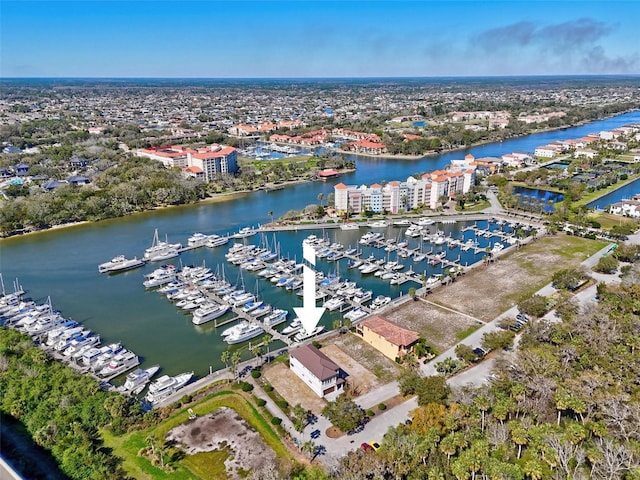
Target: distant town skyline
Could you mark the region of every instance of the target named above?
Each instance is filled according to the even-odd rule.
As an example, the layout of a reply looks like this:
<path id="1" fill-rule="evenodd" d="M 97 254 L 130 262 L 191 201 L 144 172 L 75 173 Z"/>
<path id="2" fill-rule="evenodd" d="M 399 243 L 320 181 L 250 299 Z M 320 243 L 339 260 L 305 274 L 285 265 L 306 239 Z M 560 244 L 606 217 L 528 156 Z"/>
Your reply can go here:
<path id="1" fill-rule="evenodd" d="M 517 1 L 336 1 L 128 1 L 1 1 L 0 8 L 0 77 L 109 77 L 226 78 L 413 77 L 462 76 L 622 74 L 640 74 L 640 46 L 636 22 L 640 15 L 640 2 L 628 1 Z"/>

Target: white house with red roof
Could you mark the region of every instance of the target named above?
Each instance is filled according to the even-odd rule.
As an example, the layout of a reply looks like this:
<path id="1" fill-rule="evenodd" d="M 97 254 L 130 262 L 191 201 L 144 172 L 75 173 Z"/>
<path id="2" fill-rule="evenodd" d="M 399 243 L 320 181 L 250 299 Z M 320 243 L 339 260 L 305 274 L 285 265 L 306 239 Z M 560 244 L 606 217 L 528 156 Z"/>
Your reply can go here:
<path id="1" fill-rule="evenodd" d="M 290 352 L 289 359 L 290 369 L 294 373 L 315 393 L 320 397 L 324 397 L 330 394 L 342 391 L 345 384 L 344 378 L 346 375 L 337 364 L 313 345 L 305 345 L 294 349 Z"/>

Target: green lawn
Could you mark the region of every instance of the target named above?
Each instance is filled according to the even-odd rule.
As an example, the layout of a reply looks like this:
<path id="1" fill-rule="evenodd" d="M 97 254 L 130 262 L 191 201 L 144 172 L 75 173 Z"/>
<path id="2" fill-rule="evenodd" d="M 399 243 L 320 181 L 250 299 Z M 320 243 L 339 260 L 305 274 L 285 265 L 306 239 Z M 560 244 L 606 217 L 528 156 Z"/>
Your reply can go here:
<path id="1" fill-rule="evenodd" d="M 640 175 L 630 175 L 628 179 L 624 181 L 620 181 L 615 184 L 603 189 L 588 193 L 585 193 L 580 200 L 572 203 L 572 207 L 577 207 L 585 205 L 596 199 L 605 195 L 636 180 Z"/>
<path id="2" fill-rule="evenodd" d="M 172 463 L 174 471 L 165 471 L 151 464 L 150 460 L 137 454 L 147 446 L 146 439 L 151 435 L 163 439 L 170 430 L 188 420 L 187 407 L 183 407 L 161 423 L 145 430 L 132 432 L 122 436 L 115 436 L 106 431 L 101 432 L 106 447 L 113 449 L 114 454 L 124 459 L 124 467 L 131 476 L 139 480 L 144 479 L 154 480 L 159 479 L 227 479 L 224 462 L 231 452 L 227 449 L 187 456 Z M 292 458 L 269 422 L 268 413 L 263 414 L 254 404 L 250 396 L 228 390 L 224 390 L 209 395 L 202 400 L 188 406 L 199 416 L 208 414 L 222 407 L 230 407 L 253 428 L 260 433 L 264 441 L 275 453 L 277 457 L 291 463 Z"/>

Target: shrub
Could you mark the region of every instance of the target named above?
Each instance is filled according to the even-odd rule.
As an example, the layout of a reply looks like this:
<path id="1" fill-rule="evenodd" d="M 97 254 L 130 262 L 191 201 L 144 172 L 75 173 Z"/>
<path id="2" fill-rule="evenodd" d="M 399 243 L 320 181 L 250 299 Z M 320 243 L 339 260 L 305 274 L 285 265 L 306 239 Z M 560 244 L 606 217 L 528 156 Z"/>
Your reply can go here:
<path id="1" fill-rule="evenodd" d="M 281 409 L 285 409 L 288 407 L 288 403 L 286 400 L 282 399 L 278 400 L 277 399 L 276 403 Z"/>
<path id="2" fill-rule="evenodd" d="M 318 349 L 322 348 L 321 347 L 321 343 L 318 341 L 314 340 L 313 342 L 312 340 L 312 345 Z"/>
<path id="3" fill-rule="evenodd" d="M 276 426 L 281 424 L 282 423 L 282 419 L 278 417 L 274 417 L 271 419 L 271 423 Z"/>
<path id="4" fill-rule="evenodd" d="M 256 402 L 257 406 L 262 407 L 266 405 L 266 400 L 259 398 Z"/>
<path id="5" fill-rule="evenodd" d="M 383 403 L 381 403 L 378 405 L 378 409 L 382 411 L 386 410 L 387 406 Z"/>
<path id="6" fill-rule="evenodd" d="M 252 378 L 257 379 L 261 377 L 261 372 L 257 370 L 253 370 L 251 373 Z"/>
<path id="7" fill-rule="evenodd" d="M 253 386 L 252 384 L 243 381 L 238 384 L 238 387 L 243 390 L 243 391 L 248 392 L 252 391 L 254 387 Z"/>
<path id="8" fill-rule="evenodd" d="M 275 389 L 274 388 L 272 385 L 268 384 L 264 386 L 264 391 L 267 392 L 271 392 Z"/>
<path id="9" fill-rule="evenodd" d="M 375 416 L 375 412 L 374 411 L 369 409 L 369 410 L 366 411 L 366 415 L 370 417 L 371 417 Z"/>

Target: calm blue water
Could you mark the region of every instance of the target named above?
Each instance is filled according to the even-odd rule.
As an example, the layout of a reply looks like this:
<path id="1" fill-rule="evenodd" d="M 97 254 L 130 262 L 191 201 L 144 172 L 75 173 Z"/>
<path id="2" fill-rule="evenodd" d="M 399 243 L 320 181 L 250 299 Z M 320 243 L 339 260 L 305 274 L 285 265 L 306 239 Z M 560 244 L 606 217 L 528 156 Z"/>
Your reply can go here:
<path id="1" fill-rule="evenodd" d="M 318 204 L 318 195 L 332 193 L 334 183 L 369 184 L 383 180 L 404 179 L 411 174 L 441 168 L 452 160 L 471 153 L 477 157 L 495 156 L 517 150 L 532 151 L 534 146 L 559 138 L 569 138 L 640 121 L 640 112 L 635 112 L 559 132 L 550 132 L 419 160 L 392 160 L 381 158 L 351 157 L 357 160 L 357 171 L 332 182 L 304 183 L 278 191 L 236 195 L 230 199 L 148 212 L 128 217 L 8 239 L 0 240 L 0 269 L 8 287 L 14 277 L 18 277 L 31 296 L 43 302 L 49 294 L 55 307 L 67 316 L 83 322 L 107 342 L 120 341 L 143 357 L 145 364 L 160 363 L 166 373 L 173 374 L 192 369 L 199 375 L 207 374 L 210 366 L 221 367 L 220 354 L 226 348 L 211 323 L 195 329 L 189 318 L 156 292 L 146 292 L 141 284 L 144 275 L 157 266 L 148 265 L 140 269 L 112 276 L 98 275 L 97 265 L 116 255 L 139 256 L 150 245 L 155 227 L 170 240 L 184 242 L 196 231 L 222 234 L 235 231 L 244 226 L 269 222 L 271 211 L 276 219 L 291 209 L 299 210 L 310 204 Z M 204 261 L 214 268 L 221 263 L 226 246 L 213 250 L 204 248 L 183 254 L 180 259 L 185 264 L 198 264 Z M 273 290 L 271 285 L 258 283 L 258 292 L 276 306 L 287 308 L 300 301 L 292 294 Z M 278 233 L 275 240 L 281 244 L 281 252 L 300 258 L 301 241 L 309 232 Z M 406 292 L 411 284 L 393 288 L 373 277 L 359 279 L 356 273 L 353 277 L 376 294 Z M 334 230 L 325 234 L 346 245 L 355 244 L 357 232 Z M 442 230 L 456 238 L 463 236 L 462 225 L 443 225 Z M 479 260 L 454 250 L 447 257 L 454 260 L 460 254 L 462 265 Z M 244 277 L 245 286 L 250 289 L 256 288 L 256 277 L 247 273 Z M 237 279 L 237 271 L 228 266 L 224 269 L 231 280 Z M 428 265 L 414 265 L 414 271 L 427 270 L 427 275 L 432 273 Z M 335 264 L 320 263 L 321 268 L 335 271 Z M 395 238 L 400 231 L 391 227 L 386 234 Z M 338 271 L 346 275 L 346 262 L 341 260 Z M 324 316 L 323 322 L 330 327 L 333 317 Z M 387 252 L 379 251 L 376 256 L 383 256 Z M 472 233 L 464 232 L 465 240 Z"/>
<path id="2" fill-rule="evenodd" d="M 623 199 L 628 199 L 637 194 L 640 194 L 640 178 L 620 188 L 588 204 L 586 207 L 604 209 L 608 205 L 619 202 Z"/>
<path id="3" fill-rule="evenodd" d="M 528 210 L 538 211 L 538 205 L 543 206 L 545 212 L 553 212 L 555 209 L 553 204 L 560 202 L 564 199 L 564 195 L 560 193 L 530 188 L 526 187 L 516 186 L 514 189 L 514 193 L 520 196 L 520 204 Z"/>

